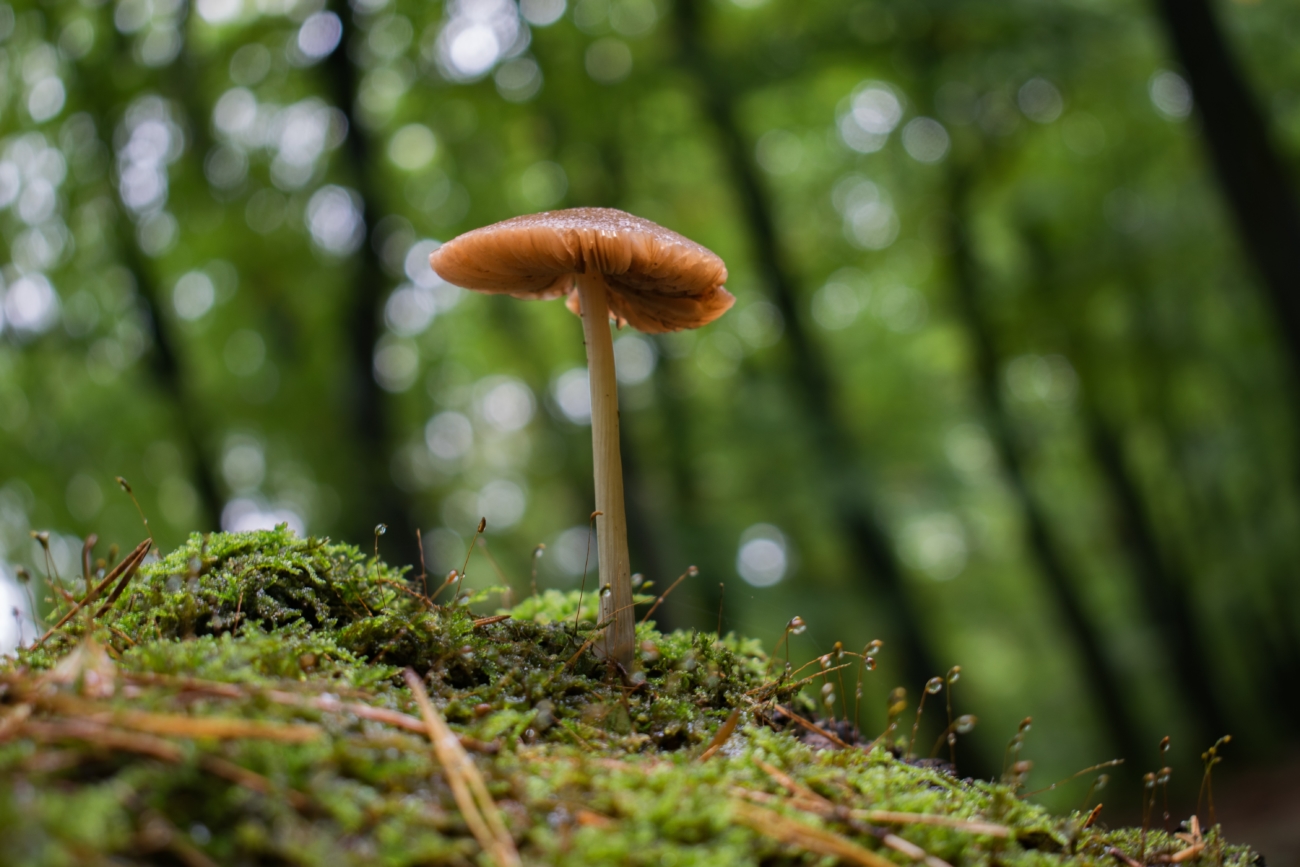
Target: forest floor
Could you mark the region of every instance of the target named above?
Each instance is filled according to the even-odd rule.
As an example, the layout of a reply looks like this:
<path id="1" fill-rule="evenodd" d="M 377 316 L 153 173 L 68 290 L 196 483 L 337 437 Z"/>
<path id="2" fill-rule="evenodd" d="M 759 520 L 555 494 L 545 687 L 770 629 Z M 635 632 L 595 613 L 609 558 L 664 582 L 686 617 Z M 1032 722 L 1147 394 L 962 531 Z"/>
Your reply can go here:
<path id="1" fill-rule="evenodd" d="M 492 617 L 472 614 L 468 594 L 435 605 L 421 582 L 351 547 L 280 530 L 199 536 L 160 560 L 146 559 L 147 545 L 94 573 L 89 591 L 59 596 L 60 625 L 0 668 L 0 864 L 360 865 L 477 864 L 781 865 L 846 863 L 872 867 L 968 865 L 1255 865 L 1263 859 L 1191 820 L 1178 831 L 1105 828 L 1093 811 L 1054 815 L 1024 798 L 1013 773 L 1001 783 L 957 778 L 943 762 L 911 758 L 906 724 L 868 742 L 843 721 L 817 720 L 806 690 L 853 680 L 857 657 L 835 655 L 794 673 L 748 640 L 638 626 L 638 664 L 631 673 L 606 665 L 593 652 L 595 599 L 548 590 Z"/>

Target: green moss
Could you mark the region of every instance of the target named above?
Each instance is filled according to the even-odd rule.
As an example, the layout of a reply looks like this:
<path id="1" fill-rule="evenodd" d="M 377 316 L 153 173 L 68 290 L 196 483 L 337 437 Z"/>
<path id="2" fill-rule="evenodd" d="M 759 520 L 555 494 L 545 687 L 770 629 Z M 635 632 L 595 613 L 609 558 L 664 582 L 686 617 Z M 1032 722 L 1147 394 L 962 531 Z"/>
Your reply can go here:
<path id="1" fill-rule="evenodd" d="M 1187 846 L 1160 833 L 1082 829 L 1082 816 L 1052 816 L 1003 785 L 966 781 L 900 760 L 884 749 L 817 750 L 798 734 L 766 725 L 777 702 L 810 711 L 780 664 L 772 664 L 754 642 L 639 626 L 638 670 L 614 671 L 592 653 L 594 603 L 577 618 L 577 595 L 551 591 L 515 606 L 504 621 L 475 616 L 466 604 L 435 607 L 414 592 L 407 575 L 346 546 L 277 531 L 200 536 L 143 570 L 87 635 L 83 616 L 0 671 L 0 862 L 20 864 L 161 863 L 414 865 L 486 863 L 423 734 L 374 719 L 373 709 L 419 716 L 400 674 L 407 666 L 422 674 L 436 705 L 469 747 L 527 862 L 575 864 L 816 864 L 821 857 L 778 833 L 737 822 L 737 798 L 753 800 L 904 864 L 909 859 L 880 845 L 878 829 L 844 811 L 866 809 L 931 814 L 1008 826 L 1008 840 L 935 825 L 896 825 L 889 830 L 953 865 L 1116 863 L 1109 846 L 1128 854 L 1167 855 Z M 320 727 L 319 736 L 306 740 L 184 738 L 173 724 L 211 717 Z M 1247 864 L 1255 856 L 1210 834 L 1204 852 L 1184 864 Z M 810 814 L 768 767 L 813 790 L 841 812 Z M 737 707 L 743 721 L 716 756 L 701 762 L 704 747 Z"/>

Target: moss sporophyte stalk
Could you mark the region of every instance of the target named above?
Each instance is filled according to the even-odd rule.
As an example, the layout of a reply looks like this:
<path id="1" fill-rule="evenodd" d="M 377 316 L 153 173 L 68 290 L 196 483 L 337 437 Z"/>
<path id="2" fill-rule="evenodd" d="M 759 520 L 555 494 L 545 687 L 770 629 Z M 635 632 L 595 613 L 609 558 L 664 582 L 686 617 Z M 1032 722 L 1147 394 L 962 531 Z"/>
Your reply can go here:
<path id="1" fill-rule="evenodd" d="M 838 863 L 873 865 L 1189 864 L 1246 865 L 1257 856 L 1196 825 L 1180 832 L 1104 829 L 1092 811 L 1057 816 L 1026 800 L 1011 785 L 959 779 L 941 764 L 915 761 L 853 732 L 846 721 L 817 720 L 795 677 L 751 640 L 637 626 L 635 663 L 623 670 L 591 651 L 597 612 L 578 614 L 576 594 L 547 591 L 495 615 L 431 603 L 406 574 L 349 545 L 299 538 L 283 527 L 272 531 L 196 536 L 160 560 L 124 570 L 97 598 L 62 603 L 75 612 L 43 641 L 0 667 L 0 863 L 20 865 L 110 864 L 629 864 L 768 865 Z"/>

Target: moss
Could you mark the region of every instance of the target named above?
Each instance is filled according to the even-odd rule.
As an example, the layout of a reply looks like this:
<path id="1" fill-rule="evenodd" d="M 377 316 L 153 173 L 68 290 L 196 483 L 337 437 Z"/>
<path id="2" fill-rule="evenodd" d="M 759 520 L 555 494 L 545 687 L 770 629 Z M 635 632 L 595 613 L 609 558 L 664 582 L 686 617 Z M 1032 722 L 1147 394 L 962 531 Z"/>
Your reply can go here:
<path id="1" fill-rule="evenodd" d="M 487 863 L 415 718 L 419 712 L 400 674 L 408 666 L 422 675 L 434 702 L 470 750 L 527 863 L 602 864 L 804 864 L 824 857 L 805 837 L 745 819 L 745 803 L 792 818 L 813 838 L 847 841 L 903 865 L 910 859 L 880 843 L 886 829 L 952 865 L 1120 863 L 1109 849 L 1150 861 L 1188 846 L 1164 834 L 1084 828 L 1082 815 L 1053 816 L 999 784 L 958 780 L 940 769 L 909 763 L 883 748 L 820 749 L 797 728 L 778 730 L 776 703 L 809 715 L 812 706 L 752 641 L 638 627 L 638 670 L 614 671 L 591 652 L 594 604 L 578 619 L 576 595 L 551 591 L 516 605 L 505 619 L 475 615 L 467 603 L 436 607 L 415 592 L 409 576 L 346 545 L 296 537 L 283 528 L 266 532 L 201 536 L 142 570 L 124 595 L 89 627 L 81 614 L 38 649 L 23 651 L 0 670 L 0 862 L 39 865 L 109 863 L 417 865 Z M 1226 845 L 1211 831 L 1203 852 L 1182 864 L 1246 864 L 1255 857 L 1248 849 Z M 240 737 L 198 737 L 194 723 L 254 720 L 264 727 Z M 942 816 L 960 827 L 886 822 L 862 809 Z M 742 721 L 715 756 L 701 760 L 706 745 L 736 708 Z M 975 832 L 960 822 L 998 823 L 1009 829 L 1006 839 Z"/>

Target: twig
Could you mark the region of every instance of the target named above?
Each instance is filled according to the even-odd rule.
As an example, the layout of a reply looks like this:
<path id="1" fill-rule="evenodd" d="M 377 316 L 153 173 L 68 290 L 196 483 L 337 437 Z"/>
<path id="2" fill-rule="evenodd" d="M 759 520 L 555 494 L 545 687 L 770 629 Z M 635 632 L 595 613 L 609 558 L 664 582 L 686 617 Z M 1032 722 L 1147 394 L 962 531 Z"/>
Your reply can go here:
<path id="1" fill-rule="evenodd" d="M 443 768 L 457 804 L 466 823 L 484 851 L 501 867 L 518 867 L 521 863 L 516 847 L 478 769 L 461 746 L 459 741 L 433 705 L 418 675 L 409 667 L 404 673 L 404 677 L 416 700 L 426 725 L 426 733 Z"/>

